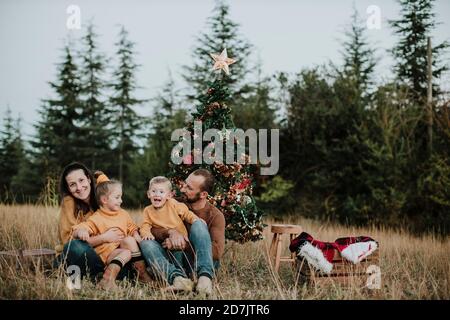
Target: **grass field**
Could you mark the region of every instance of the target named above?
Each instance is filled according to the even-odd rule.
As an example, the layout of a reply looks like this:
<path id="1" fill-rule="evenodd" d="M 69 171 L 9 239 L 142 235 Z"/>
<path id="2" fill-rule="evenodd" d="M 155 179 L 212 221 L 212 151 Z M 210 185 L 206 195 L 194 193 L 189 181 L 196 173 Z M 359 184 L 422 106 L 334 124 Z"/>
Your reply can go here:
<path id="1" fill-rule="evenodd" d="M 341 236 L 360 235 L 368 235 L 380 242 L 381 290 L 370 290 L 356 286 L 344 288 L 337 284 L 327 287 L 317 287 L 296 282 L 295 271 L 287 264 L 283 264 L 278 275 L 274 274 L 267 254 L 271 238 L 270 230 L 266 228 L 264 241 L 241 245 L 228 242 L 214 286 L 214 293 L 211 299 L 240 299 L 244 300 L 265 299 L 450 299 L 450 241 L 439 239 L 433 235 L 413 236 L 401 230 L 378 229 L 370 227 L 364 228 L 352 228 L 321 223 L 296 217 L 284 218 L 283 223 L 300 224 L 304 230 L 320 240 L 332 241 Z M 193 293 L 187 294 L 175 294 L 165 291 L 161 285 L 155 284 L 148 286 L 128 281 L 120 282 L 120 290 L 112 293 L 100 291 L 91 282 L 83 281 L 80 290 L 69 290 L 66 285 L 66 278 L 62 270 L 53 270 L 49 272 L 18 267 L 15 263 L 1 258 L 0 265 L 0 299 L 201 299 Z M 0 205 L 0 250 L 8 250 L 20 248 L 53 248 L 57 242 L 58 208 L 26 205 L 22 206 L 12 206 Z M 132 216 L 139 222 L 139 212 L 131 211 Z M 287 254 L 288 241 L 284 245 Z M 275 222 L 268 220 L 267 224 Z"/>

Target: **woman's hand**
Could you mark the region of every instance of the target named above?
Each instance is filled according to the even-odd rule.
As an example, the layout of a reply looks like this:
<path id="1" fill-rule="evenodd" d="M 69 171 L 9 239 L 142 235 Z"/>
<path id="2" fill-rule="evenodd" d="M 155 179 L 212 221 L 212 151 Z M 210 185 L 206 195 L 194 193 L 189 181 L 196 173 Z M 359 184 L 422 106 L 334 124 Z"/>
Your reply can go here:
<path id="1" fill-rule="evenodd" d="M 86 241 L 88 240 L 90 236 L 88 230 L 81 228 L 75 231 L 74 237 L 75 237 L 81 240 Z"/>
<path id="2" fill-rule="evenodd" d="M 124 239 L 124 235 L 122 231 L 118 228 L 116 227 L 112 227 L 114 228 L 109 229 L 104 233 L 102 235 L 102 239 L 104 243 L 108 243 L 119 242 L 123 239 Z"/>

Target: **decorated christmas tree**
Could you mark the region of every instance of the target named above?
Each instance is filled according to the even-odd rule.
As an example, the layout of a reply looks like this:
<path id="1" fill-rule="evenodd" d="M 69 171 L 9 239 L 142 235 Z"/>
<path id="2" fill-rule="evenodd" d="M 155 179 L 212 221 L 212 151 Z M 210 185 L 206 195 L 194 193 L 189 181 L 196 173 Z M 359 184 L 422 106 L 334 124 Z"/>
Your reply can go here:
<path id="1" fill-rule="evenodd" d="M 225 48 L 221 54 L 210 54 L 214 61 L 213 67 L 216 76 L 213 82 L 209 82 L 204 94 L 199 100 L 200 102 L 192 114 L 192 120 L 187 126 L 185 136 L 179 140 L 179 144 L 185 139 L 194 141 L 189 153 L 182 155 L 178 154 L 175 156 L 182 156 L 182 162 L 178 164 L 171 163 L 171 178 L 174 184 L 179 190 L 185 178 L 193 171 L 199 168 L 206 168 L 214 174 L 216 181 L 214 193 L 209 198 L 210 202 L 223 212 L 226 220 L 226 227 L 225 234 L 227 239 L 243 243 L 249 241 L 256 241 L 262 239 L 262 233 L 264 226 L 262 219 L 263 212 L 257 208 L 252 192 L 254 183 L 253 176 L 256 167 L 250 159 L 245 141 L 237 139 L 234 134 L 236 129 L 232 120 L 230 107 L 223 101 L 229 101 L 229 92 L 225 81 L 230 74 L 229 66 L 237 61 L 227 57 L 227 52 Z M 214 129 L 219 133 L 209 140 L 200 136 L 209 129 Z M 238 143 L 243 147 L 244 152 L 238 153 Z M 231 152 L 233 161 L 228 161 Z M 223 150 L 217 150 L 220 143 Z M 231 144 L 233 151 L 228 150 Z M 196 138 L 200 144 L 195 143 Z"/>

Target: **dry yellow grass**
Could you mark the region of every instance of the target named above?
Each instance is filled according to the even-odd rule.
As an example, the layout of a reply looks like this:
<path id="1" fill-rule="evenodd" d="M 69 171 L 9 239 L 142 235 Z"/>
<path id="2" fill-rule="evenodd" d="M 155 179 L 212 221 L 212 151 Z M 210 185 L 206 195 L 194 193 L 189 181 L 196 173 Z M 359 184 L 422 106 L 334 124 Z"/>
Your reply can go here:
<path id="1" fill-rule="evenodd" d="M 278 276 L 271 271 L 267 252 L 271 236 L 267 227 L 264 241 L 240 245 L 228 242 L 218 275 L 212 299 L 387 299 L 450 299 L 450 293 L 450 242 L 448 238 L 443 241 L 431 235 L 415 237 L 401 230 L 397 231 L 374 228 L 349 228 L 328 223 L 324 224 L 296 217 L 287 217 L 282 222 L 302 225 L 304 230 L 321 240 L 332 241 L 338 237 L 353 235 L 368 235 L 379 241 L 381 250 L 380 265 L 382 277 L 382 285 L 380 290 L 369 290 L 357 287 L 343 288 L 338 285 L 324 288 L 317 288 L 310 285 L 296 283 L 295 274 L 288 265 L 282 265 Z M 50 272 L 20 268 L 2 259 L 0 265 L 0 299 L 200 299 L 195 294 L 177 295 L 165 292 L 158 284 L 147 286 L 127 281 L 121 282 L 121 289 L 114 293 L 108 293 L 97 290 L 93 284 L 83 280 L 81 290 L 69 290 L 66 286 L 66 278 L 62 270 L 54 270 Z M 57 241 L 58 208 L 50 207 L 0 205 L 0 251 L 21 248 L 53 248 Z M 288 242 L 286 238 L 284 245 L 287 254 Z M 138 211 L 131 214 L 138 220 Z"/>

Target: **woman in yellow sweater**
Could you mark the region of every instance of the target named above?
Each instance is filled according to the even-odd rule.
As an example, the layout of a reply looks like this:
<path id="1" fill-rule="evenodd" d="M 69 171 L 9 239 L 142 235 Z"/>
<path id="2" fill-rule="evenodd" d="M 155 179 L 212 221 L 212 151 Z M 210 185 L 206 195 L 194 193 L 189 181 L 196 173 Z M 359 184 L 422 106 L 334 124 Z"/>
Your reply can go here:
<path id="1" fill-rule="evenodd" d="M 95 251 L 93 247 L 106 243 L 121 241 L 124 237 L 123 233 L 117 228 L 110 229 L 104 233 L 89 238 L 88 241 L 73 239 L 72 232 L 72 227 L 88 219 L 99 207 L 95 195 L 95 183 L 96 179 L 89 169 L 82 163 L 75 162 L 68 165 L 64 168 L 60 177 L 59 186 L 59 190 L 61 199 L 61 204 L 59 220 L 59 232 L 60 244 L 56 248 L 57 252 L 60 253 L 56 261 L 56 265 L 63 264 L 67 266 L 75 265 L 79 267 L 81 277 L 88 275 L 95 281 L 96 275 L 104 271 L 105 265 Z M 128 263 L 120 273 L 118 278 L 127 277 L 132 277 L 134 272 Z"/>

